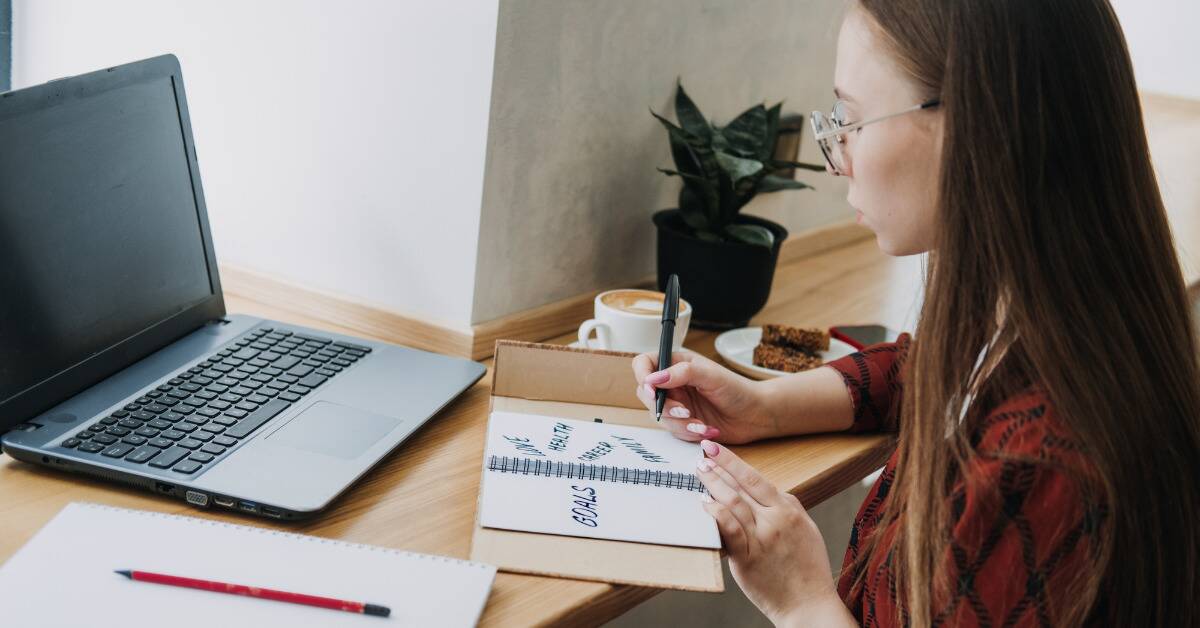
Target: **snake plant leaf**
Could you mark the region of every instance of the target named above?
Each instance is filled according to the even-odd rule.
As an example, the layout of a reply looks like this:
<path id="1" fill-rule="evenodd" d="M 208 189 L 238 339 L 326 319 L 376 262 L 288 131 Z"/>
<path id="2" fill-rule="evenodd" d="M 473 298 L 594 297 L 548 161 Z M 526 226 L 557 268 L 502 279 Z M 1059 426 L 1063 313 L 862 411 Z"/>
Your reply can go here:
<path id="1" fill-rule="evenodd" d="M 722 169 L 730 178 L 735 184 L 743 179 L 751 176 L 763 170 L 764 164 L 757 160 L 744 158 L 718 151 L 715 155 L 716 160 Z"/>
<path id="2" fill-rule="evenodd" d="M 760 225 L 740 224 L 733 224 L 725 226 L 725 232 L 736 240 L 749 244 L 772 248 L 774 244 L 774 234 L 768 229 Z"/>
<path id="3" fill-rule="evenodd" d="M 758 157 L 762 146 L 767 143 L 766 139 L 767 127 L 767 109 L 760 103 L 746 110 L 727 125 L 721 129 L 720 134 L 728 143 L 729 147 L 743 157 Z"/>
<path id="4" fill-rule="evenodd" d="M 723 240 L 720 235 L 708 230 L 698 230 L 695 235 L 701 240 L 711 242 L 722 242 Z"/>
<path id="5" fill-rule="evenodd" d="M 764 135 L 764 140 L 756 157 L 761 161 L 765 161 L 770 160 L 773 156 L 779 131 L 782 101 L 767 110 L 766 125 L 766 131 Z"/>
<path id="6" fill-rule="evenodd" d="M 704 177 L 658 167 L 659 171 L 670 176 L 679 176 L 685 180 L 684 190 L 690 190 L 690 194 L 685 196 L 681 190 L 680 203 L 680 208 L 685 214 L 696 211 L 703 212 L 705 229 L 713 221 L 718 220 L 722 202 L 721 195 L 715 187 L 713 181 Z M 688 221 L 690 225 L 694 221 Z"/>
<path id="7" fill-rule="evenodd" d="M 680 126 L 689 133 L 699 138 L 708 139 L 712 133 L 712 127 L 683 88 L 681 81 L 677 81 L 677 88 L 675 96 L 675 109 L 676 117 Z"/>
<path id="8" fill-rule="evenodd" d="M 766 162 L 766 167 L 772 171 L 776 171 L 791 168 L 801 169 L 818 172 L 826 172 L 826 166 L 822 165 L 791 161 L 787 160 L 775 160 L 773 159 Z"/>
<path id="9" fill-rule="evenodd" d="M 767 193 L 791 189 L 812 189 L 812 186 L 805 183 L 788 178 L 774 175 L 767 175 L 760 180 L 755 188 L 758 193 Z"/>
<path id="10" fill-rule="evenodd" d="M 708 211 L 707 205 L 710 201 L 703 198 L 703 194 L 697 186 L 685 185 L 681 187 L 679 198 L 679 208 L 682 218 L 687 225 L 697 232 L 710 230 L 709 221 L 707 217 Z"/>

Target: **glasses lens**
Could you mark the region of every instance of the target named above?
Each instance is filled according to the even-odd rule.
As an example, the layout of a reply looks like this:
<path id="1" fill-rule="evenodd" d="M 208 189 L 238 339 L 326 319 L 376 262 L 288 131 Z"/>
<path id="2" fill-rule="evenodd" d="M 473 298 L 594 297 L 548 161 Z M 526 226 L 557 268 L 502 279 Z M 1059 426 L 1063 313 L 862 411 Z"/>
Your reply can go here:
<path id="1" fill-rule="evenodd" d="M 825 136 L 838 128 L 823 112 L 813 112 L 811 116 L 811 122 L 817 142 L 834 173 L 843 173 L 843 166 L 841 146 L 836 136 Z"/>

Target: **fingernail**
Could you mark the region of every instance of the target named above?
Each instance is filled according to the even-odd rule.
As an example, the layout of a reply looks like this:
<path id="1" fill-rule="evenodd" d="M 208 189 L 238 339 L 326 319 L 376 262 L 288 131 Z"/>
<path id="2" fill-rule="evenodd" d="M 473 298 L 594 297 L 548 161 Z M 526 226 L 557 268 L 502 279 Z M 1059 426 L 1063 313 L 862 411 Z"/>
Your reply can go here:
<path id="1" fill-rule="evenodd" d="M 710 427 L 702 434 L 703 438 L 708 439 L 714 439 L 720 436 L 721 431 L 717 428 Z"/>
<path id="2" fill-rule="evenodd" d="M 689 423 L 686 427 L 687 430 L 694 433 L 703 435 L 710 429 L 705 425 L 701 423 Z"/>
<path id="3" fill-rule="evenodd" d="M 719 446 L 715 443 L 708 440 L 701 441 L 701 446 L 706 455 L 713 457 L 717 456 L 719 454 L 720 450 Z"/>
<path id="4" fill-rule="evenodd" d="M 664 383 L 669 380 L 669 372 L 662 370 L 653 373 L 647 376 L 645 381 L 649 384 L 655 385 Z"/>
<path id="5" fill-rule="evenodd" d="M 676 406 L 671 409 L 670 412 L 671 415 L 678 418 L 686 418 L 690 417 L 690 413 L 688 409 L 684 407 L 680 406 Z"/>
<path id="6" fill-rule="evenodd" d="M 712 497 L 706 492 L 702 492 L 700 496 L 701 501 L 705 503 L 713 503 L 714 501 Z"/>
<path id="7" fill-rule="evenodd" d="M 701 458 L 697 463 L 697 467 L 700 471 L 705 472 L 709 472 L 714 468 L 714 464 L 706 458 Z"/>

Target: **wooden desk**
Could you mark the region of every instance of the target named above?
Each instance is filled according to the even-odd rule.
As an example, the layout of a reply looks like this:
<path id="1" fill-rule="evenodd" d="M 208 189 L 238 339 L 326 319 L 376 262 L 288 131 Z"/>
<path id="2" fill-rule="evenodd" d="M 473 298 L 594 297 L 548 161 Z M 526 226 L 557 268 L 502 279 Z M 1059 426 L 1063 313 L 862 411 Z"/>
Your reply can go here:
<path id="1" fill-rule="evenodd" d="M 482 458 L 491 373 L 462 396 L 350 490 L 323 517 L 299 525 L 275 526 L 313 535 L 464 558 L 468 556 Z M 778 269 L 772 297 L 758 321 L 820 325 L 880 322 L 895 328 L 910 326 L 915 318 L 912 308 L 921 283 L 916 259 L 891 259 L 879 253 L 872 238 L 813 257 L 793 261 Z M 270 526 L 272 522 L 223 512 L 198 510 L 115 485 L 51 472 L 2 457 L 0 467 L 0 562 L 5 561 L 69 501 L 84 501 Z M 892 448 L 889 439 L 874 435 L 838 435 L 779 440 L 735 448 L 773 481 L 812 505 L 842 490 L 881 465 Z M 618 615 L 658 592 L 651 589 L 503 573 L 498 575 L 482 619 L 483 626 L 596 625 Z M 229 300 L 228 310 L 347 333 L 353 333 L 244 298 Z M 694 330 L 687 336 L 687 347 L 712 356 L 715 334 Z"/>

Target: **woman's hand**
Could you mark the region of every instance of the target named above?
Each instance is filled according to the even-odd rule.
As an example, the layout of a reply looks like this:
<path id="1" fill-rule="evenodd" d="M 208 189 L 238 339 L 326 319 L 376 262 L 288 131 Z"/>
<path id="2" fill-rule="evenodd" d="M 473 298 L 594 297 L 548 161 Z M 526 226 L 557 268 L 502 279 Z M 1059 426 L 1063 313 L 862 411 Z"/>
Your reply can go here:
<path id="1" fill-rule="evenodd" d="M 736 456 L 727 448 L 706 440 L 701 443 L 706 456 L 697 463 L 698 476 L 710 493 L 702 496 L 705 508 L 716 520 L 730 563 L 732 574 L 749 599 L 776 625 L 857 625 L 836 592 L 824 542 L 815 524 L 796 498 L 777 489 L 752 467 Z"/>
<path id="2" fill-rule="evenodd" d="M 763 387 L 760 383 L 741 377 L 707 358 L 690 351 L 675 351 L 672 364 L 667 370 L 658 370 L 657 357 L 650 354 L 638 355 L 632 363 L 638 385 L 637 395 L 650 411 L 655 410 L 655 390 L 660 387 L 669 391 L 662 418 L 665 427 L 677 438 L 694 442 L 706 438 L 737 444 L 771 436 Z"/>

